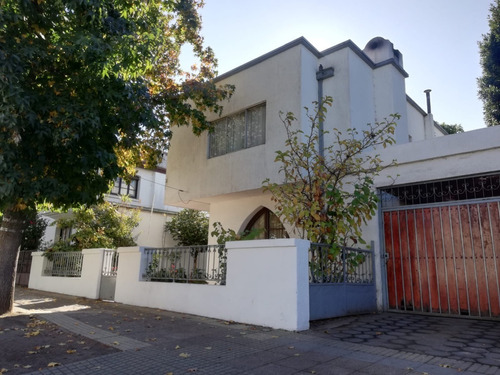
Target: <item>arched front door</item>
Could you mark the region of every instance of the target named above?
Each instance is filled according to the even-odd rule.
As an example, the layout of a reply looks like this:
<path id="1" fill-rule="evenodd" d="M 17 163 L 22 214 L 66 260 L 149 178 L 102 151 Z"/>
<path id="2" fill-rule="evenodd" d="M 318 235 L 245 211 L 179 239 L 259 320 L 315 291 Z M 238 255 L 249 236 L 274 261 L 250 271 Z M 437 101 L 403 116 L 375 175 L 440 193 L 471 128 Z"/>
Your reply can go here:
<path id="1" fill-rule="evenodd" d="M 279 218 L 271 211 L 267 208 L 263 208 L 258 211 L 250 221 L 246 227 L 246 231 L 249 231 L 253 229 L 261 229 L 260 235 L 255 238 L 257 239 L 267 239 L 286 238 L 290 238 Z"/>

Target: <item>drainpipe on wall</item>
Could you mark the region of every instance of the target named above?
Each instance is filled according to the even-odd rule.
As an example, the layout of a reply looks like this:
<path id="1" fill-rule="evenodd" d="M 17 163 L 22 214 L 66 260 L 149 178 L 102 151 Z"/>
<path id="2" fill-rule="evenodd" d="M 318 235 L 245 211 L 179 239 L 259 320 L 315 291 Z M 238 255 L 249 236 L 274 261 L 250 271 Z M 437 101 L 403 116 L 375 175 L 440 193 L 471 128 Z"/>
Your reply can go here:
<path id="1" fill-rule="evenodd" d="M 318 82 L 318 105 L 321 111 L 323 99 L 323 80 L 334 76 L 334 69 L 335 68 L 331 67 L 324 69 L 320 63 L 319 69 L 316 73 L 316 78 Z M 323 126 L 323 122 L 324 122 L 322 114 L 320 114 L 319 119 L 319 128 L 318 141 L 319 155 L 324 158 L 324 147 Z"/>

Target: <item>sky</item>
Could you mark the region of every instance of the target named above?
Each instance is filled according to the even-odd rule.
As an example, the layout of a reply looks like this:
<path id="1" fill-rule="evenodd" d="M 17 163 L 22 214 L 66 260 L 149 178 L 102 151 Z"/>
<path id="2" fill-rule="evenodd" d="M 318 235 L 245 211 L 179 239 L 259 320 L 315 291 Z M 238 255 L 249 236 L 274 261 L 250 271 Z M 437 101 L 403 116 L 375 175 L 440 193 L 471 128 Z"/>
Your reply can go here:
<path id="1" fill-rule="evenodd" d="M 350 39 L 362 50 L 372 37 L 380 36 L 389 39 L 402 54 L 404 68 L 410 76 L 406 79 L 406 93 L 425 110 L 426 102 L 424 90 L 431 89 L 431 103 L 434 120 L 440 123 L 461 124 L 466 131 L 484 127 L 482 102 L 477 98 L 477 78 L 481 76 L 478 41 L 489 31 L 488 17 L 491 0 L 276 0 L 205 0 L 205 7 L 200 11 L 203 21 L 202 35 L 206 45 L 212 47 L 219 62 L 218 73 L 222 74 L 287 43 L 302 36 L 321 51 Z"/>

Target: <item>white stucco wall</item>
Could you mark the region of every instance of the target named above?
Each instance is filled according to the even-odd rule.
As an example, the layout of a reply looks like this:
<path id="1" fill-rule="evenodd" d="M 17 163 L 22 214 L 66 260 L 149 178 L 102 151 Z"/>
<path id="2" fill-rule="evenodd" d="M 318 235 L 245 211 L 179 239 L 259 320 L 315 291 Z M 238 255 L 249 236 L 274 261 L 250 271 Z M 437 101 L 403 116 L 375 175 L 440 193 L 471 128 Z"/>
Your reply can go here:
<path id="1" fill-rule="evenodd" d="M 56 237 L 57 231 L 57 227 L 55 223 L 56 219 L 46 216 L 42 214 L 41 216 L 47 223 L 48 224 L 46 229 L 42 238 L 42 245 L 48 245 L 53 243 Z"/>
<path id="2" fill-rule="evenodd" d="M 391 114 L 397 113 L 401 116 L 396 129 L 395 138 L 399 144 L 408 143 L 410 133 L 414 141 L 425 138 L 424 125 L 424 114 L 409 105 L 405 91 L 405 72 L 391 63 L 375 65 L 350 41 L 321 53 L 305 42 L 299 42 L 250 63 L 223 77 L 218 83 L 235 85 L 236 90 L 232 98 L 224 104 L 224 116 L 233 114 L 261 103 L 266 103 L 266 144 L 208 159 L 208 134 L 194 136 L 189 127 L 177 127 L 173 129 L 173 137 L 169 153 L 169 167 L 167 173 L 167 188 L 165 192 L 165 202 L 172 205 L 212 211 L 211 205 L 226 194 L 241 193 L 261 188 L 263 179 L 269 178 L 274 182 L 280 182 L 279 165 L 274 163 L 275 151 L 283 149 L 285 133 L 278 115 L 280 111 L 294 113 L 298 119 L 298 125 L 305 129 L 310 125 L 303 106 L 313 108 L 312 102 L 318 100 L 318 82 L 315 75 L 321 63 L 325 69 L 334 67 L 335 75 L 323 81 L 323 95 L 333 96 L 333 108 L 328 111 L 324 125 L 326 130 L 354 128 L 362 129 L 366 124 L 382 121 Z M 325 144 L 329 144 L 331 136 L 325 135 Z M 218 117 L 208 113 L 209 120 L 214 120 Z"/>
<path id="3" fill-rule="evenodd" d="M 380 122 L 392 114 L 398 114 L 402 117 L 398 121 L 398 126 L 396 127 L 395 136 L 396 143 L 403 144 L 408 142 L 408 120 L 406 95 L 404 78 L 398 70 L 393 65 L 389 64 L 373 70 L 374 78 L 375 116 L 375 121 Z"/>
<path id="4" fill-rule="evenodd" d="M 397 159 L 398 165 L 384 171 L 375 181 L 377 187 L 388 186 L 393 182 L 385 176 L 397 177 L 394 184 L 404 184 L 416 182 L 429 181 L 491 172 L 500 170 L 500 127 L 490 127 L 457 134 L 434 138 L 426 141 L 414 142 L 410 144 L 398 145 L 383 150 L 379 153 L 385 160 Z"/>
<path id="5" fill-rule="evenodd" d="M 145 257 L 139 248 L 118 248 L 120 260 L 116 286 L 115 301 L 140 306 L 145 306 L 239 322 L 295 331 L 309 329 L 308 241 L 291 239 L 231 242 L 227 243 L 227 274 L 226 285 L 207 285 L 142 281 L 141 270 L 145 269 Z"/>
<path id="6" fill-rule="evenodd" d="M 195 136 L 189 127 L 174 127 L 169 156 L 165 200 L 167 204 L 211 211 L 211 204 L 224 195 L 259 189 L 266 178 L 280 183 L 279 164 L 274 163 L 275 151 L 284 149 L 285 131 L 279 116 L 280 112 L 293 112 L 298 119 L 297 125 L 307 129 L 310 125 L 303 107 L 314 108 L 313 102 L 318 100 L 318 82 L 315 75 L 321 63 L 325 69 L 333 67 L 335 71 L 334 76 L 323 80 L 323 95 L 333 97 L 333 108 L 329 109 L 324 125 L 325 130 L 355 128 L 362 129 L 366 124 L 384 120 L 390 114 L 397 113 L 401 115 L 396 132 L 396 138 L 399 143 L 408 143 L 408 127 L 407 102 L 403 72 L 391 64 L 374 68 L 351 44 L 330 51 L 321 56 L 301 43 L 248 66 L 222 79 L 219 84 L 235 84 L 236 90 L 232 98 L 223 104 L 224 108 L 223 116 L 230 115 L 260 103 L 266 102 L 266 144 L 208 159 L 208 135 Z M 411 120 L 414 126 L 422 126 L 422 115 L 417 112 L 412 112 Z M 325 145 L 330 143 L 332 136 L 325 135 Z M 209 120 L 218 118 L 209 114 Z"/>
<path id="7" fill-rule="evenodd" d="M 152 208 L 156 210 L 165 212 L 170 211 L 174 212 L 178 211 L 178 208 L 166 205 L 164 204 L 165 180 L 166 182 L 165 173 L 158 171 L 141 168 L 137 168 L 136 176 L 139 178 L 138 191 L 137 198 L 131 198 L 126 201 L 125 205 L 146 210 L 150 210 Z M 105 199 L 110 202 L 122 205 L 124 204 L 121 197 L 116 195 L 106 194 Z"/>
<path id="8" fill-rule="evenodd" d="M 172 129 L 173 135 L 168 157 L 167 184 L 178 190 L 167 188 L 165 192 L 165 203 L 174 205 L 209 210 L 210 197 L 215 197 L 224 194 L 260 188 L 264 179 L 268 177 L 275 179 L 279 166 L 271 161 L 275 159 L 275 151 L 284 148 L 285 130 L 279 118 L 279 112 L 296 111 L 300 106 L 300 66 L 301 46 L 297 46 L 273 58 L 264 61 L 222 81 L 221 84 L 235 84 L 236 92 L 229 102 L 224 103 L 224 115 L 230 115 L 260 103 L 266 102 L 266 144 L 207 159 L 208 135 L 205 133 L 198 137 L 194 135 L 189 127 L 177 127 Z M 211 119 L 217 118 L 212 115 Z"/>
<path id="9" fill-rule="evenodd" d="M 412 142 L 420 141 L 425 139 L 425 134 L 424 129 L 425 123 L 424 118 L 421 112 L 417 110 L 414 106 L 407 102 L 408 127 L 408 133 L 411 138 Z"/>
<path id="10" fill-rule="evenodd" d="M 138 246 L 157 247 L 166 247 L 175 246 L 176 244 L 170 235 L 164 236 L 164 224 L 173 217 L 173 214 L 166 214 L 161 212 L 139 211 L 140 223 L 134 230 L 132 234 L 135 239 Z"/>
<path id="11" fill-rule="evenodd" d="M 95 299 L 99 298 L 101 275 L 105 249 L 83 249 L 83 261 L 81 275 L 80 277 L 67 277 L 47 276 L 43 275 L 46 259 L 43 252 L 33 252 L 29 283 L 28 288 L 47 291 L 58 293 Z"/>
<path id="12" fill-rule="evenodd" d="M 261 188 L 253 191 L 247 191 L 243 194 L 226 195 L 211 203 L 210 221 L 209 228 L 210 233 L 213 229 L 213 222 L 220 222 L 226 230 L 231 229 L 239 233 L 243 231 L 248 223 L 259 210 L 264 206 L 274 212 L 275 203 L 271 201 L 271 194 L 268 192 L 263 192 Z M 291 238 L 296 238 L 299 236 L 294 234 L 293 229 L 285 223 L 284 225 Z M 216 244 L 216 238 L 209 236 L 209 244 Z"/>

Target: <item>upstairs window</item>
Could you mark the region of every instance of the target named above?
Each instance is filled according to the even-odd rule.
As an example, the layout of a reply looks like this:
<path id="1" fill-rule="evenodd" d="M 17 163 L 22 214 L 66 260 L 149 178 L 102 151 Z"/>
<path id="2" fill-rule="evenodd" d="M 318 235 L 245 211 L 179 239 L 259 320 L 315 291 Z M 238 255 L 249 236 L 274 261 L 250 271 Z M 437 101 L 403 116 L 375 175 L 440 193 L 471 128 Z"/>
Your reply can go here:
<path id="1" fill-rule="evenodd" d="M 214 130 L 209 136 L 209 158 L 218 156 L 243 149 L 260 145 L 265 143 L 265 126 L 266 108 L 265 104 L 261 104 L 230 116 L 228 116 L 214 122 Z"/>
<path id="2" fill-rule="evenodd" d="M 138 188 L 138 184 L 139 180 L 138 178 L 134 178 L 128 183 L 124 180 L 119 177 L 114 181 L 114 185 L 111 191 L 112 196 L 113 195 L 123 195 L 127 196 L 131 198 L 137 198 Z"/>

